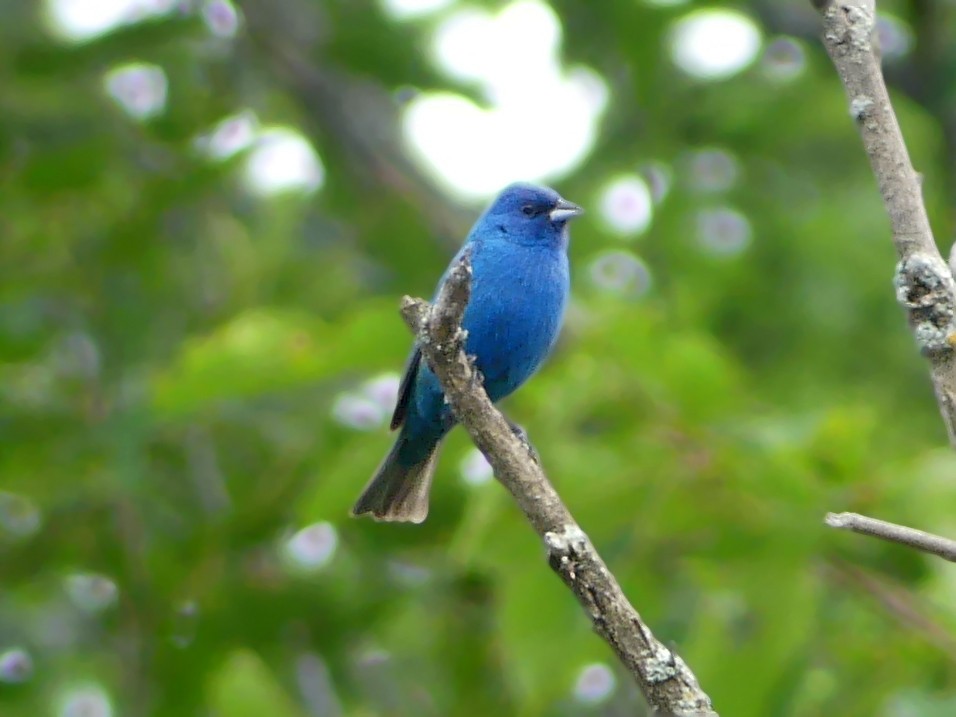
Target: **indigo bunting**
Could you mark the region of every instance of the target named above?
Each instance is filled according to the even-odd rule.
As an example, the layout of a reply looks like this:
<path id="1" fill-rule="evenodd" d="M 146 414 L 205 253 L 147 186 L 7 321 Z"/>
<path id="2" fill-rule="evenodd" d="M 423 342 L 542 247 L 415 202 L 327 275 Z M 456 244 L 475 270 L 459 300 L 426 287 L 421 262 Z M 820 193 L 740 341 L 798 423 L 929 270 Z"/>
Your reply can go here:
<path id="1" fill-rule="evenodd" d="M 569 290 L 567 221 L 584 211 L 549 188 L 519 182 L 504 189 L 476 222 L 451 266 L 469 249 L 473 272 L 470 298 L 461 324 L 467 332 L 466 353 L 473 356 L 490 400 L 496 402 L 513 392 L 537 370 L 551 350 L 559 334 Z M 377 520 L 421 523 L 427 517 L 429 493 L 441 441 L 456 422 L 439 383 L 416 344 L 407 362 L 390 428 L 401 428 L 394 445 L 351 510 L 354 515 L 369 513 Z"/>

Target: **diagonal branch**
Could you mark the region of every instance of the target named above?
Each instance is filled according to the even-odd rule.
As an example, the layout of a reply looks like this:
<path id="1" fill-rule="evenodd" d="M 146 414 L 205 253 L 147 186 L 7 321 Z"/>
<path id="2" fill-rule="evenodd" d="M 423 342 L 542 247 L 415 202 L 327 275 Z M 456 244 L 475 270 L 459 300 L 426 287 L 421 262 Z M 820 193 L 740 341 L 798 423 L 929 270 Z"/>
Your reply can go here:
<path id="1" fill-rule="evenodd" d="M 320 4 L 305 0 L 246 0 L 243 4 L 248 46 L 267 71 L 271 81 L 282 86 L 303 111 L 303 119 L 311 133 L 324 142 L 320 149 L 341 153 L 346 160 L 344 164 L 361 182 L 399 195 L 415 205 L 418 212 L 429 224 L 435 237 L 458 237 L 465 230 L 472 219 L 467 212 L 453 206 L 436 186 L 410 160 L 397 132 L 397 107 L 393 98 L 379 85 L 348 73 L 326 52 L 324 36 L 329 23 Z"/>
<path id="2" fill-rule="evenodd" d="M 951 661 L 956 662 L 956 640 L 945 621 L 937 614 L 938 610 L 928 601 L 905 586 L 885 576 L 854 565 L 838 558 L 828 558 L 821 567 L 827 577 L 866 594 L 892 618 L 905 628 L 921 634 L 926 641 L 936 647 Z"/>
<path id="3" fill-rule="evenodd" d="M 717 717 L 709 697 L 702 691 L 694 674 L 678 655 L 658 641 L 625 596 L 618 583 L 563 502 L 526 446 L 513 432 L 507 421 L 489 400 L 463 347 L 464 334 L 460 325 L 470 293 L 471 266 L 467 253 L 450 271 L 433 308 L 423 300 L 404 297 L 401 314 L 418 339 L 424 355 L 440 381 L 453 412 L 491 463 L 498 480 L 509 490 L 548 550 L 549 565 L 573 592 L 592 621 L 595 631 L 611 646 L 626 669 L 632 674 L 649 704 L 663 717 Z"/>
<path id="4" fill-rule="evenodd" d="M 874 0 L 823 0 L 823 43 L 835 66 L 849 98 L 850 113 L 856 122 L 891 221 L 894 245 L 900 258 L 895 277 L 897 299 L 907 310 L 917 344 L 929 363 L 935 393 L 951 444 L 956 448 L 956 284 L 934 241 L 922 197 L 920 178 L 912 166 L 896 116 L 893 110 L 873 43 L 876 13 Z"/>
<path id="5" fill-rule="evenodd" d="M 952 562 L 956 562 L 956 541 L 915 529 L 853 513 L 828 513 L 825 519 L 826 524 L 830 527 L 847 530 L 908 546 L 921 551 L 932 554 Z"/>

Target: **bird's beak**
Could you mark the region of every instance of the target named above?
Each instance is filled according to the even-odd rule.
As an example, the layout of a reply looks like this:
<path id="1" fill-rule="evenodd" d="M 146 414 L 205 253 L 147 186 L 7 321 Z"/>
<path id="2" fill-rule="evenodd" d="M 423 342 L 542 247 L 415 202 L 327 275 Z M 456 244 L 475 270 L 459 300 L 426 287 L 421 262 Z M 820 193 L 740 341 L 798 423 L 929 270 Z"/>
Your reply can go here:
<path id="1" fill-rule="evenodd" d="M 552 222 L 563 222 L 580 215 L 585 211 L 580 207 L 562 198 L 561 198 L 549 213 L 549 217 Z"/>

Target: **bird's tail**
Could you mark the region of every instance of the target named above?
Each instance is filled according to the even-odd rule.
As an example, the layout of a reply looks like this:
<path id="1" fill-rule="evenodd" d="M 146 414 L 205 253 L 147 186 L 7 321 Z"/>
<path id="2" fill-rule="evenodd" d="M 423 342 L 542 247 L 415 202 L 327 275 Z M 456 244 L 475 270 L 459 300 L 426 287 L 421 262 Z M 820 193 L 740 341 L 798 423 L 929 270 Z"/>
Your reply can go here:
<path id="1" fill-rule="evenodd" d="M 421 460 L 410 465 L 401 459 L 402 448 L 407 441 L 402 432 L 352 508 L 352 514 L 356 516 L 369 512 L 377 521 L 422 523 L 428 514 L 430 490 L 440 442 Z"/>

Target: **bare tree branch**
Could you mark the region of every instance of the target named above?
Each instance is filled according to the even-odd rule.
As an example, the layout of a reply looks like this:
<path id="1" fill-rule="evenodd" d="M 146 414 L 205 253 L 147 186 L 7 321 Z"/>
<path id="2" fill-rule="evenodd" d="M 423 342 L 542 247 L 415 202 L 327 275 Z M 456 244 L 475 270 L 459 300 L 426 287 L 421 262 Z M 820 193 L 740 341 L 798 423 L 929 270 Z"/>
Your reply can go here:
<path id="1" fill-rule="evenodd" d="M 912 166 L 896 116 L 892 108 L 879 62 L 872 44 L 876 16 L 874 0 L 830 0 L 822 5 L 824 23 L 823 42 L 845 87 L 849 99 L 850 113 L 856 122 L 891 221 L 894 242 L 900 261 L 896 268 L 895 282 L 898 301 L 906 308 L 918 347 L 931 364 L 931 376 L 938 404 L 952 445 L 956 447 L 956 286 L 950 269 L 939 253 L 932 234 L 922 197 L 920 179 Z"/>
<path id="2" fill-rule="evenodd" d="M 937 647 L 950 660 L 956 663 L 956 642 L 945 620 L 938 613 L 938 608 L 910 588 L 885 576 L 837 558 L 829 558 L 821 566 L 824 575 L 867 595 L 892 618 L 905 628 L 920 633 L 927 642 Z"/>
<path id="3" fill-rule="evenodd" d="M 402 309 L 403 318 L 415 334 L 432 369 L 438 377 L 454 413 L 492 465 L 496 477 L 509 490 L 548 550 L 549 564 L 573 592 L 592 621 L 595 631 L 612 647 L 627 670 L 633 675 L 649 704 L 661 715 L 680 717 L 700 716 L 717 717 L 709 697 L 704 693 L 692 671 L 677 654 L 658 641 L 625 596 L 622 589 L 546 477 L 527 444 L 517 437 L 507 421 L 489 400 L 463 347 L 464 332 L 459 328 L 470 293 L 471 266 L 467 254 L 452 268 L 433 308 L 423 300 L 404 297 Z"/>
<path id="4" fill-rule="evenodd" d="M 915 529 L 853 513 L 827 513 L 825 520 L 826 525 L 834 528 L 843 529 L 897 543 L 956 562 L 956 541 Z"/>
<path id="5" fill-rule="evenodd" d="M 350 74 L 324 53 L 328 23 L 319 4 L 306 0 L 247 0 L 243 4 L 247 42 L 268 70 L 271 80 L 282 85 L 288 93 L 304 110 L 302 119 L 313 134 L 324 140 L 323 150 L 340 152 L 350 160 L 343 164 L 364 182 L 387 189 L 407 199 L 429 224 L 435 237 L 449 241 L 462 235 L 473 219 L 471 213 L 456 206 L 412 162 L 402 145 L 397 128 L 398 107 L 392 96 L 376 83 Z"/>

